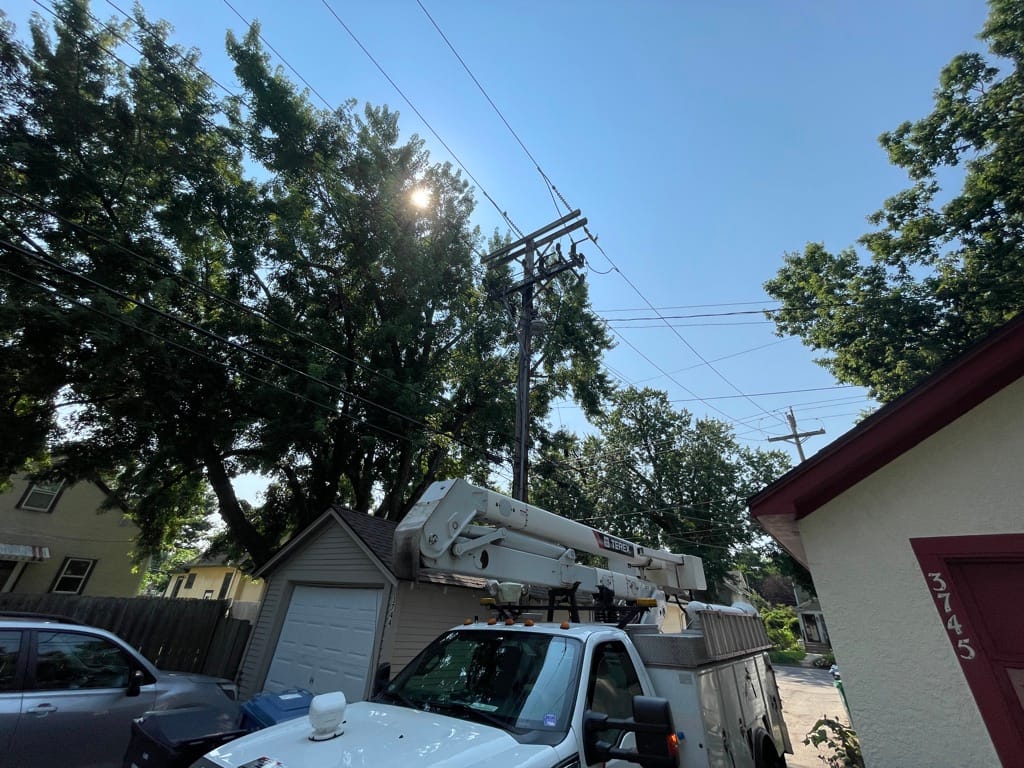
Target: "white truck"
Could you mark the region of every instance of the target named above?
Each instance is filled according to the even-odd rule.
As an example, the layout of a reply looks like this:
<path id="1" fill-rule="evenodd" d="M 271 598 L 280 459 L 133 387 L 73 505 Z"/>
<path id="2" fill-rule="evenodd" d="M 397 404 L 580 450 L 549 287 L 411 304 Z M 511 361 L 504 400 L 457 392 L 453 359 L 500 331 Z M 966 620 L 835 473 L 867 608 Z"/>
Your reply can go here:
<path id="1" fill-rule="evenodd" d="M 606 768 L 773 768 L 785 766 L 784 754 L 792 751 L 767 650 L 770 645 L 760 618 L 749 606 L 715 606 L 681 599 L 692 590 L 706 588 L 701 559 L 647 548 L 457 479 L 434 483 L 396 530 L 394 563 L 400 576 L 412 579 L 424 568 L 487 578 L 494 616 L 452 628 L 434 641 L 390 681 L 383 680 L 369 701 L 347 703 L 340 692 L 315 697 L 307 715 L 237 739 L 204 756 L 192 768 L 384 768 L 395 767 Z M 602 559 L 602 568 L 576 562 L 577 550 Z M 530 599 L 545 589 L 547 600 L 537 604 Z M 590 611 L 595 621 L 582 623 L 579 614 Z"/>

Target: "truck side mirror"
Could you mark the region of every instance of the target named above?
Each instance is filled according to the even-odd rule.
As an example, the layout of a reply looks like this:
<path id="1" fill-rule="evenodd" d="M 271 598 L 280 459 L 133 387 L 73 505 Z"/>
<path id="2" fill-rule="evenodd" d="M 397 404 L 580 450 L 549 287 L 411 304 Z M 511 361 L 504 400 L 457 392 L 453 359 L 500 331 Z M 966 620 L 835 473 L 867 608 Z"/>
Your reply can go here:
<path id="1" fill-rule="evenodd" d="M 614 719 L 605 714 L 587 710 L 583 719 L 585 757 L 588 764 L 606 762 L 612 759 L 620 759 L 639 764 L 645 768 L 671 768 L 677 765 L 678 741 L 668 699 L 644 696 L 633 696 L 633 717 L 628 719 Z M 614 729 L 636 733 L 636 749 L 623 749 L 600 739 L 599 732 Z"/>

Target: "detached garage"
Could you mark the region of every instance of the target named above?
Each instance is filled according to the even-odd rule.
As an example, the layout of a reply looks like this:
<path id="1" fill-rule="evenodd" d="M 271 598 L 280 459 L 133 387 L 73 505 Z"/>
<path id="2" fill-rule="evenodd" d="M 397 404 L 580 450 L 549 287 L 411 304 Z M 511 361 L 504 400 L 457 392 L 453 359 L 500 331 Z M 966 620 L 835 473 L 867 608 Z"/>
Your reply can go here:
<path id="1" fill-rule="evenodd" d="M 479 598 L 483 595 L 484 580 L 437 574 L 422 574 L 417 582 L 397 579 L 391 567 L 395 523 L 334 507 L 294 538 L 253 575 L 266 579 L 264 598 L 238 677 L 243 700 L 263 691 L 277 692 L 290 688 L 304 688 L 317 693 L 342 690 L 350 702 L 368 697 L 377 666 L 388 663 L 395 673 L 442 631 L 480 613 Z"/>
<path id="2" fill-rule="evenodd" d="M 906 768 L 1024 766 L 1024 471 L 1024 314 L 772 484 L 748 502 L 752 514 L 785 548 L 810 569 L 842 674 L 854 726 L 860 736 L 868 768 Z"/>

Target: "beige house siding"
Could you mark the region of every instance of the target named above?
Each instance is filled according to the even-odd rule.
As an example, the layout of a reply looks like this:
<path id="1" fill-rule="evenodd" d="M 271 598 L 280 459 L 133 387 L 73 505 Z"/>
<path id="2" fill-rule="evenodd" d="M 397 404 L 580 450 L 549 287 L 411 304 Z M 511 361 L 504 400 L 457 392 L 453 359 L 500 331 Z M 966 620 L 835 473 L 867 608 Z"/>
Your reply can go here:
<path id="1" fill-rule="evenodd" d="M 330 522 L 304 542 L 267 577 L 267 585 L 259 615 L 252 632 L 238 679 L 241 695 L 244 699 L 260 692 L 272 659 L 293 588 L 296 584 L 383 589 L 377 637 L 381 637 L 392 597 L 392 586 L 395 580 L 378 566 L 364 548 L 336 523 Z"/>
<path id="2" fill-rule="evenodd" d="M 46 561 L 27 563 L 10 590 L 19 593 L 46 593 L 50 591 L 67 557 L 96 561 L 81 594 L 95 596 L 132 596 L 137 595 L 147 563 L 135 567 L 131 558 L 139 528 L 117 509 L 99 511 L 107 496 L 99 486 L 87 481 L 64 487 L 51 512 L 30 511 L 17 507 L 30 484 L 26 478 L 16 478 L 10 491 L 0 496 L 0 541 L 9 544 L 23 544 L 47 547 L 51 555 Z"/>
<path id="3" fill-rule="evenodd" d="M 1019 460 L 1024 454 L 1024 381 L 1019 379 L 800 521 L 799 528 L 843 677 L 854 724 L 861 736 L 868 768 L 999 765 L 999 761 L 908 540 L 912 538 L 1024 532 L 1024 479 Z"/>
<path id="4" fill-rule="evenodd" d="M 221 590 L 225 576 L 230 573 L 233 577 L 224 598 L 242 602 L 256 602 L 260 600 L 263 587 L 263 580 L 254 580 L 237 568 L 230 566 L 193 566 L 184 573 L 174 574 L 169 581 L 163 597 L 172 597 L 178 579 L 182 577 L 182 585 L 177 594 L 176 598 L 204 598 L 207 592 L 212 592 L 211 599 L 219 599 Z M 192 574 L 196 574 L 191 588 L 187 587 L 188 577 Z"/>
<path id="5" fill-rule="evenodd" d="M 390 641 L 380 660 L 390 662 L 393 676 L 397 672 L 442 632 L 470 618 L 489 615 L 478 601 L 487 594 L 483 591 L 423 582 L 413 582 L 403 581 L 397 589 L 396 600 L 390 630 L 386 639 Z"/>

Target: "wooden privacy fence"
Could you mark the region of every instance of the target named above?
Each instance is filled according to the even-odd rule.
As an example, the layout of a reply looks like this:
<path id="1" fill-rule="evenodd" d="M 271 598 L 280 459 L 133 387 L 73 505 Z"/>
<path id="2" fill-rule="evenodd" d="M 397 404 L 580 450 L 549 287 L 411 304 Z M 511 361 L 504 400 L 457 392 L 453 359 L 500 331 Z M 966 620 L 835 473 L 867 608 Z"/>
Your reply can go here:
<path id="1" fill-rule="evenodd" d="M 4 593 L 0 595 L 0 612 L 29 612 L 65 617 L 113 632 L 138 650 L 158 667 L 168 670 L 203 673 L 234 679 L 242 658 L 251 627 L 250 622 L 228 617 L 230 601 L 144 597 L 126 598 Z"/>

